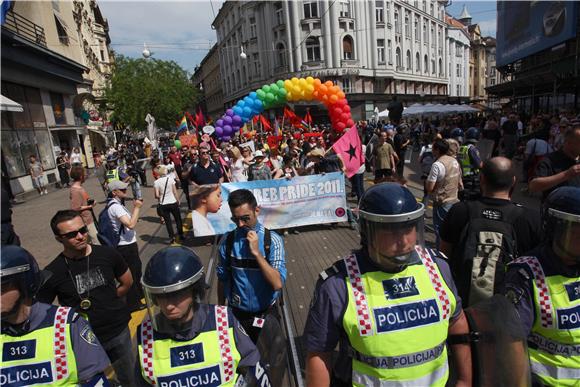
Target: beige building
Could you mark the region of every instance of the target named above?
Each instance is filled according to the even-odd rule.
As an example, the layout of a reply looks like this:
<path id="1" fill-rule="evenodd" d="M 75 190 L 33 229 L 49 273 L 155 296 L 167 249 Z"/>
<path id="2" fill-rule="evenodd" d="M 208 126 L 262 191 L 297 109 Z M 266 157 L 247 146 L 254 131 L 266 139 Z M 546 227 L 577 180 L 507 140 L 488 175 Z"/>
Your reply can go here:
<path id="1" fill-rule="evenodd" d="M 49 184 L 56 183 L 60 180 L 56 167 L 55 158 L 61 150 L 69 151 L 74 147 L 80 147 L 86 167 L 94 167 L 92 155 L 94 142 L 105 142 L 105 119 L 100 117 L 96 108 L 110 73 L 110 59 L 108 27 L 95 1 L 13 1 L 2 28 L 2 66 L 1 70 L 2 94 L 22 105 L 23 112 L 2 112 L 2 168 L 10 179 L 10 187 L 15 195 L 33 190 L 32 182 L 28 173 L 28 160 L 30 155 L 36 155 L 41 161 L 46 172 L 45 182 Z"/>
<path id="2" fill-rule="evenodd" d="M 193 84 L 200 90 L 200 96 L 199 103 L 206 117 L 210 117 L 215 120 L 224 113 L 224 103 L 222 87 L 222 82 L 220 74 L 220 69 L 219 56 L 217 48 L 217 44 L 215 44 L 199 65 L 195 69 L 192 79 Z"/>
<path id="3" fill-rule="evenodd" d="M 480 26 L 476 24 L 472 24 L 472 18 L 467 9 L 467 5 L 464 5 L 462 12 L 458 19 L 462 23 L 467 26 L 470 40 L 469 80 L 470 89 L 468 94 L 472 102 L 485 102 L 487 97 L 485 89 L 486 85 L 487 64 L 485 42 L 481 34 Z"/>

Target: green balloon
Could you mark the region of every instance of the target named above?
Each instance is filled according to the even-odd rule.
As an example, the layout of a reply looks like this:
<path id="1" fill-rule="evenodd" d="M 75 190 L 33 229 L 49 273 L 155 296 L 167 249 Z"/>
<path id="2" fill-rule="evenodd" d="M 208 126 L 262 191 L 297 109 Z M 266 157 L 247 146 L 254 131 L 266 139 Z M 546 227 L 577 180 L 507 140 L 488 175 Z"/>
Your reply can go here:
<path id="1" fill-rule="evenodd" d="M 272 103 L 275 99 L 274 94 L 270 93 L 267 93 L 266 96 L 266 100 L 268 103 Z"/>
<path id="2" fill-rule="evenodd" d="M 175 145 L 177 149 L 181 149 L 181 145 L 182 147 L 180 140 L 176 140 L 174 141 L 174 145 Z"/>
<path id="3" fill-rule="evenodd" d="M 279 89 L 279 87 L 275 84 L 271 84 L 270 87 L 270 92 L 274 94 L 277 94 Z"/>
<path id="4" fill-rule="evenodd" d="M 279 88 L 278 93 L 279 96 L 284 99 L 286 98 L 287 92 L 285 88 L 283 87 L 281 88 Z"/>
<path id="5" fill-rule="evenodd" d="M 278 80 L 276 83 L 278 87 L 284 89 L 284 81 L 282 80 Z"/>
<path id="6" fill-rule="evenodd" d="M 264 85 L 262 88 L 262 89 L 265 93 L 269 93 L 271 88 L 270 85 Z"/>
<path id="7" fill-rule="evenodd" d="M 258 89 L 257 91 L 256 89 L 256 93 L 259 99 L 263 102 L 265 99 L 266 93 L 262 89 Z"/>

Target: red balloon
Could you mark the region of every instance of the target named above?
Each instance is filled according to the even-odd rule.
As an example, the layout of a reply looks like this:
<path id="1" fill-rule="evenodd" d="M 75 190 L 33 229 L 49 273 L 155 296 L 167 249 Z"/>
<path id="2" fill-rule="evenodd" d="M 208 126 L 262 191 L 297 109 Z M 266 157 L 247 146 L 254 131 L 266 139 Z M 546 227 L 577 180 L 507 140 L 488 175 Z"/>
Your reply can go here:
<path id="1" fill-rule="evenodd" d="M 346 113 L 342 113 L 340 117 L 341 117 L 341 121 L 345 123 L 351 118 L 350 114 Z"/>
<path id="2" fill-rule="evenodd" d="M 346 126 L 350 128 L 354 125 L 354 121 L 351 119 L 349 119 L 346 124 Z"/>
<path id="3" fill-rule="evenodd" d="M 340 133 L 344 131 L 345 127 L 346 127 L 344 122 L 338 122 L 335 126 L 336 131 Z"/>
<path id="4" fill-rule="evenodd" d="M 340 106 L 344 106 L 349 104 L 348 103 L 346 99 L 344 97 L 343 99 L 339 99 L 336 103 L 337 104 Z"/>
<path id="5" fill-rule="evenodd" d="M 350 106 L 347 104 L 348 105 L 344 105 L 342 108 L 343 112 L 350 112 L 351 110 Z"/>
<path id="6" fill-rule="evenodd" d="M 335 114 L 340 116 L 343 112 L 343 111 L 344 110 L 339 107 L 335 107 L 330 111 L 333 112 Z"/>

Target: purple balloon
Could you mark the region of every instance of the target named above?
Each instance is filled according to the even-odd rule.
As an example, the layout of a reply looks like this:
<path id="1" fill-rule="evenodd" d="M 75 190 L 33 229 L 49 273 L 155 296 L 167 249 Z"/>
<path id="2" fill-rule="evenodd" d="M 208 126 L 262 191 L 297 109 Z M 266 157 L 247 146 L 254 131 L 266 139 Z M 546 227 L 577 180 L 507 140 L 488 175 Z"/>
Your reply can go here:
<path id="1" fill-rule="evenodd" d="M 234 116 L 234 112 L 233 109 L 227 109 L 226 111 L 226 115 L 231 117 Z"/>
<path id="2" fill-rule="evenodd" d="M 234 132 L 238 132 L 240 130 L 240 126 L 236 125 L 232 126 L 232 128 Z"/>
<path id="3" fill-rule="evenodd" d="M 231 125 L 233 120 L 232 121 L 232 117 L 228 116 L 227 116 L 223 118 L 224 126 L 227 125 Z"/>
<path id="4" fill-rule="evenodd" d="M 230 136 L 233 132 L 233 130 L 231 126 L 229 125 L 225 125 L 223 128 L 223 134 L 227 136 Z"/>
<path id="5" fill-rule="evenodd" d="M 221 128 L 222 126 L 223 128 L 224 122 L 222 119 L 218 119 L 216 122 L 216 128 L 219 127 Z"/>
<path id="6" fill-rule="evenodd" d="M 224 136 L 223 138 L 222 136 L 222 141 L 223 141 L 227 142 L 231 140 L 231 137 L 229 136 Z"/>
<path id="7" fill-rule="evenodd" d="M 238 126 L 242 123 L 242 119 L 239 115 L 235 115 L 232 120 L 234 125 L 238 125 Z"/>
<path id="8" fill-rule="evenodd" d="M 220 126 L 216 126 L 215 128 L 215 132 L 218 137 L 224 136 L 223 135 L 223 128 Z"/>

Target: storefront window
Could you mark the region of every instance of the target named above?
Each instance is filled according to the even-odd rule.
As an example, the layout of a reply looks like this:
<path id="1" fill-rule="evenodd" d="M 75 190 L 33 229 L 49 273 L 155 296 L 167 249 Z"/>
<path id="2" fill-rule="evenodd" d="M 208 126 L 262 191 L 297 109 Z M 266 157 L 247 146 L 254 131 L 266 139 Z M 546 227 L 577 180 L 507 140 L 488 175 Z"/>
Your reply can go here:
<path id="1" fill-rule="evenodd" d="M 64 112 L 64 100 L 62 94 L 58 93 L 51 92 L 50 95 L 55 122 L 56 125 L 66 125 L 66 120 Z"/>
<path id="2" fill-rule="evenodd" d="M 9 176 L 13 178 L 24 176 L 28 174 L 28 160 L 30 155 L 34 155 L 40 158 L 43 166 L 46 170 L 55 168 L 55 159 L 51 148 L 51 144 L 44 114 L 39 90 L 34 88 L 26 87 L 6 82 L 2 82 L 2 94 L 19 103 L 23 106 L 23 112 L 2 112 L 1 146 L 2 154 L 7 167 Z"/>

